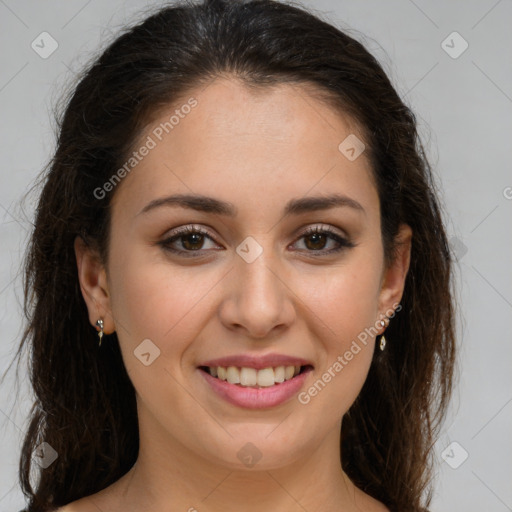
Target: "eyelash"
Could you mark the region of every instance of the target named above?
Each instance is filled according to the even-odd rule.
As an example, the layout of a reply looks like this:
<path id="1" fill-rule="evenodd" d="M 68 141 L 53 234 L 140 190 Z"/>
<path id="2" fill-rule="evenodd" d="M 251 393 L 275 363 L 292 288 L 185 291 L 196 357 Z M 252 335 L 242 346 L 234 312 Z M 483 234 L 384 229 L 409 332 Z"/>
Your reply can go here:
<path id="1" fill-rule="evenodd" d="M 328 250 L 305 250 L 314 257 L 329 255 L 336 253 L 355 246 L 352 242 L 336 233 L 329 227 L 320 228 L 316 226 L 309 228 L 302 233 L 297 240 L 316 234 L 322 234 L 335 241 L 339 244 L 339 248 Z M 172 243 L 190 234 L 200 234 L 205 236 L 215 242 L 208 232 L 199 227 L 189 226 L 176 229 L 173 235 L 158 243 L 164 250 L 185 257 L 196 258 L 202 256 L 196 256 L 192 253 L 199 253 L 202 249 L 196 251 L 175 249 L 170 247 Z"/>

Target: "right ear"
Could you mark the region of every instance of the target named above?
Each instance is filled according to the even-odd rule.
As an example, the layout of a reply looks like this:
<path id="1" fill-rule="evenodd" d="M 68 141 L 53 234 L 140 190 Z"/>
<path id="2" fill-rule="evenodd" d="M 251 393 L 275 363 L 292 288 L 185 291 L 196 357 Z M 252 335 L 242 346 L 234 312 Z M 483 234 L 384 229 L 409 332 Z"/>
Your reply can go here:
<path id="1" fill-rule="evenodd" d="M 76 257 L 78 272 L 78 276 L 83 297 L 87 305 L 90 324 L 96 327 L 96 321 L 102 317 L 104 324 L 104 334 L 110 334 L 115 331 L 115 323 L 112 315 L 109 292 L 108 288 L 107 275 L 98 253 L 86 245 L 81 236 L 76 236 L 74 243 L 74 248 Z"/>

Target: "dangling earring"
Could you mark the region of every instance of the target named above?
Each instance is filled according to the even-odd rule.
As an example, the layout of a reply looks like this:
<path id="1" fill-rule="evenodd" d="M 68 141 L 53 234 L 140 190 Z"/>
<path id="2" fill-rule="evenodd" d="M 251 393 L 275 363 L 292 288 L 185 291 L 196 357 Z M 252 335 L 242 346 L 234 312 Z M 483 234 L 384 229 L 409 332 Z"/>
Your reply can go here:
<path id="1" fill-rule="evenodd" d="M 96 324 L 100 329 L 99 333 L 98 331 L 99 343 L 99 347 L 101 346 L 102 338 L 104 334 L 103 327 L 104 329 L 104 325 L 103 318 L 102 320 L 101 318 L 97 320 Z"/>
<path id="2" fill-rule="evenodd" d="M 386 344 L 386 339 L 384 335 L 385 334 L 382 334 L 380 339 L 379 348 L 382 351 L 384 351 Z M 380 323 L 382 327 L 385 327 L 386 325 L 383 319 L 382 321 L 381 319 Z"/>

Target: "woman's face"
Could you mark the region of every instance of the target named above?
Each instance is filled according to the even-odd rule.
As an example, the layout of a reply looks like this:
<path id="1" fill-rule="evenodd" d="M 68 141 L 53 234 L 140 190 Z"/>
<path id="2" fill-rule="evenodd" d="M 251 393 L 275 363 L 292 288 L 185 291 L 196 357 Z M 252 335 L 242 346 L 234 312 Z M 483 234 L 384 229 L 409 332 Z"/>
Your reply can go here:
<path id="1" fill-rule="evenodd" d="M 194 90 L 180 103 L 168 108 L 146 128 L 125 168 L 126 176 L 114 187 L 108 265 L 105 270 L 79 255 L 80 275 L 92 325 L 103 316 L 106 334 L 117 330 L 125 366 L 137 392 L 141 448 L 163 454 L 167 449 L 199 457 L 231 469 L 250 467 L 254 461 L 263 469 L 276 468 L 313 455 L 325 444 L 339 443 L 341 418 L 357 397 L 366 378 L 374 350 L 375 333 L 383 330 L 379 322 L 400 300 L 408 264 L 409 244 L 404 243 L 393 266 L 385 268 L 380 226 L 379 200 L 364 150 L 360 156 L 359 135 L 343 117 L 307 93 L 305 86 L 286 85 L 254 91 L 234 80 L 218 79 L 202 90 Z M 288 380 L 295 371 L 281 368 L 300 365 L 302 373 Z M 230 383 L 219 379 L 227 366 L 241 368 L 226 370 Z M 404 227 L 400 235 L 406 243 L 411 233 Z M 218 377 L 207 374 L 207 367 L 214 367 Z"/>

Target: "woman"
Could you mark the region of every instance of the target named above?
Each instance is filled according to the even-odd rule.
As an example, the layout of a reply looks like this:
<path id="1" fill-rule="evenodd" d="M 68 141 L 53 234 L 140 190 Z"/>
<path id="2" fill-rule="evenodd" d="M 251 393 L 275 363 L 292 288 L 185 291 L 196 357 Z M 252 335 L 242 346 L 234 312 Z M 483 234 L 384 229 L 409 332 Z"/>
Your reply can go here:
<path id="1" fill-rule="evenodd" d="M 420 511 L 429 505 L 431 492 L 431 449 L 450 396 L 455 353 L 450 256 L 430 168 L 417 135 L 415 117 L 398 96 L 378 62 L 355 40 L 300 8 L 268 0 L 241 2 L 211 0 L 199 5 L 167 6 L 118 37 L 84 74 L 70 98 L 61 121 L 57 150 L 44 180 L 26 264 L 26 312 L 29 321 L 20 349 L 29 342 L 32 356 L 31 376 L 37 399 L 21 454 L 20 473 L 29 511 L 139 511 L 143 510 Z M 39 474 L 35 488 L 29 478 L 31 468 Z"/>

